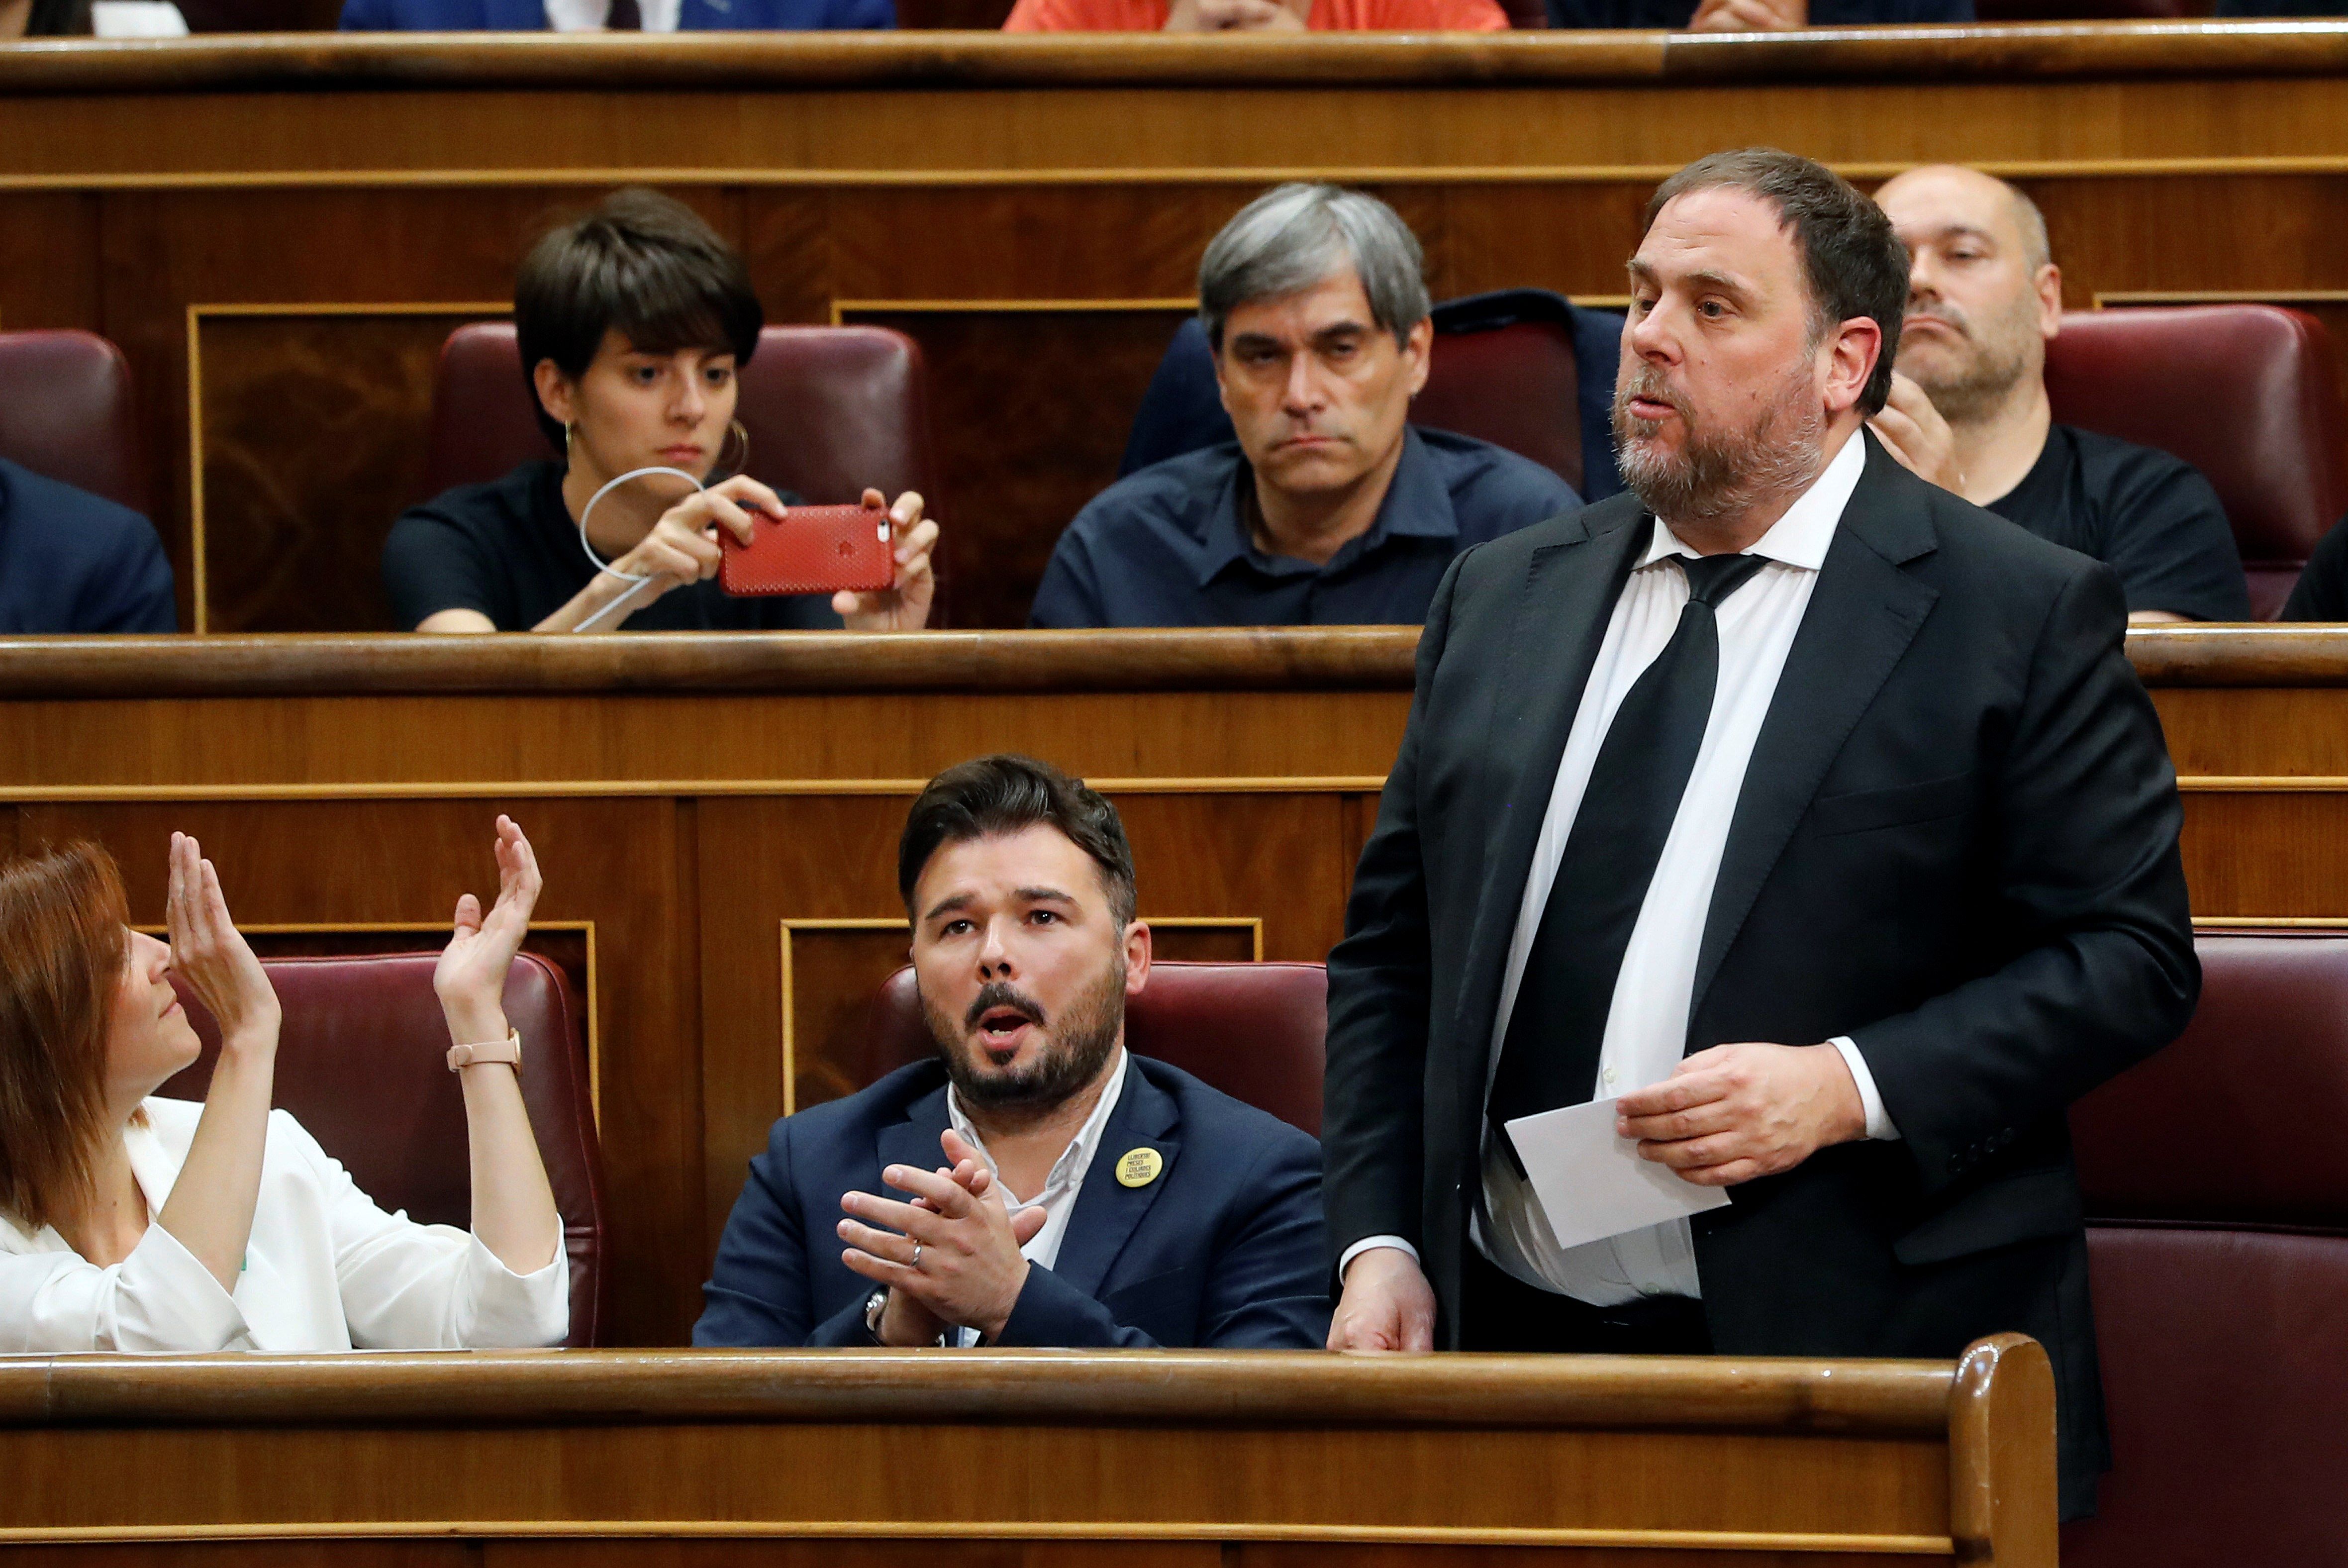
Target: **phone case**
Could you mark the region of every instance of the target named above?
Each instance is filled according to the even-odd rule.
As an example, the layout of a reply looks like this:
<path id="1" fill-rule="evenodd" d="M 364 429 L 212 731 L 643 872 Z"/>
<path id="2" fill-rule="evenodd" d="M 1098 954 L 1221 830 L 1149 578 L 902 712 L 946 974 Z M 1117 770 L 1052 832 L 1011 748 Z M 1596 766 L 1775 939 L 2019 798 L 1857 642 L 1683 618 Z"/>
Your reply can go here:
<path id="1" fill-rule="evenodd" d="M 722 556 L 719 575 L 720 587 L 729 595 L 757 596 L 882 591 L 891 586 L 894 575 L 888 512 L 856 505 L 793 505 L 781 520 L 754 512 L 754 538 L 749 545 L 739 544 L 730 531 L 719 530 Z"/>

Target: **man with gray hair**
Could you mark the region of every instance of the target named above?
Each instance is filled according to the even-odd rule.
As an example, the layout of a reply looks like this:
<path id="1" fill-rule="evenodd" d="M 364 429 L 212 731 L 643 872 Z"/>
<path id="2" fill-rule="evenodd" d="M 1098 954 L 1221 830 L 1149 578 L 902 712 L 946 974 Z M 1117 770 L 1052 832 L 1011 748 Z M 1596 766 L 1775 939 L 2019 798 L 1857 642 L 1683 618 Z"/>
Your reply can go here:
<path id="1" fill-rule="evenodd" d="M 1444 571 L 1467 548 L 1579 507 L 1579 497 L 1551 470 L 1487 443 L 1408 424 L 1409 402 L 1427 380 L 1433 334 L 1419 243 L 1394 210 L 1374 197 L 1328 185 L 1286 184 L 1251 202 L 1208 246 L 1200 269 L 1200 315 L 1238 439 L 1171 459 L 1128 477 L 1088 503 L 1060 539 L 1034 603 L 1030 623 L 1040 627 L 1421 623 Z"/>
<path id="2" fill-rule="evenodd" d="M 1873 426 L 1890 451 L 1924 477 L 2042 537 L 2106 562 L 2120 578 L 2133 622 L 2251 619 L 2247 586 L 2231 530 L 2217 495 L 2201 474 L 2173 455 L 2054 422 L 2044 377 L 2047 342 L 2060 331 L 2061 275 L 2052 260 L 2044 217 L 2025 195 L 2002 180 L 1972 169 L 1938 164 L 1909 170 L 1881 186 L 1876 196 L 1911 257 L 1910 284 L 1890 403 Z"/>

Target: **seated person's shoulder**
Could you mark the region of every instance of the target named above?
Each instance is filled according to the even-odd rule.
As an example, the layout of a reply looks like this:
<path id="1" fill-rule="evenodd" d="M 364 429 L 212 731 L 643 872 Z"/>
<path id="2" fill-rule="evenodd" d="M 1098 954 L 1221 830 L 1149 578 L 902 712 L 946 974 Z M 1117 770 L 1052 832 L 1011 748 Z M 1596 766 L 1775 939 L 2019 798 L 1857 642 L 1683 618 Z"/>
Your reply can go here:
<path id="1" fill-rule="evenodd" d="M 397 625 L 407 630 L 443 609 L 471 609 L 487 616 L 502 630 L 519 628 L 514 567 L 524 555 L 546 549 L 537 511 L 541 503 L 538 491 L 548 484 L 552 463 L 534 460 L 497 480 L 455 487 L 407 511 L 395 522 L 383 549 L 383 581 Z"/>
<path id="2" fill-rule="evenodd" d="M 1549 519 L 1579 511 L 1584 503 L 1564 479 L 1545 466 L 1493 443 L 1440 429 L 1414 426 L 1425 450 L 1437 468 L 1452 500 L 1462 547 L 1500 536 Z"/>
<path id="3" fill-rule="evenodd" d="M 856 1092 L 802 1109 L 774 1122 L 770 1134 L 770 1148 L 804 1150 L 848 1141 L 867 1141 L 879 1129 L 903 1120 L 911 1106 L 927 1095 L 942 1092 L 946 1078 L 942 1065 L 933 1058 L 926 1058 L 891 1071 Z"/>
<path id="4" fill-rule="evenodd" d="M 1217 1155 L 1218 1166 L 1238 1172 L 1268 1165 L 1306 1161 L 1317 1170 L 1321 1153 L 1318 1140 L 1271 1113 L 1217 1088 L 1193 1074 L 1163 1060 L 1136 1054 L 1131 1058 L 1145 1079 L 1174 1099 L 1185 1130 L 1186 1144 L 1210 1143 L 1220 1149 L 1261 1157 L 1244 1160 Z"/>
<path id="5" fill-rule="evenodd" d="M 1203 539 L 1205 521 L 1242 461 L 1237 441 L 1226 441 L 1161 460 L 1117 480 L 1083 507 L 1069 530 L 1095 541 L 1125 538 L 1170 528 L 1191 539 Z"/>
<path id="6" fill-rule="evenodd" d="M 177 630 L 172 576 L 159 534 L 145 516 L 118 502 L 0 459 L 0 631 L 25 632 L 140 633 Z"/>

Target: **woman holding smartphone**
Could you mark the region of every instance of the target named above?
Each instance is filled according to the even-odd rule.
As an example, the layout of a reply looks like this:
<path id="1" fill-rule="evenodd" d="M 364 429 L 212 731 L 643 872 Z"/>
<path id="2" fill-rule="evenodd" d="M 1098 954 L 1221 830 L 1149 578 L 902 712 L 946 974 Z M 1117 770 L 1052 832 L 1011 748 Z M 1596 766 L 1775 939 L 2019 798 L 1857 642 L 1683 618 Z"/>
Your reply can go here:
<path id="1" fill-rule="evenodd" d="M 935 586 L 931 561 L 938 526 L 922 517 L 922 497 L 909 491 L 888 507 L 895 581 L 882 592 L 773 598 L 728 598 L 716 584 L 722 530 L 748 543 L 753 510 L 778 515 L 796 500 L 739 473 L 699 491 L 675 475 L 647 475 L 597 494 L 635 469 L 671 468 L 705 483 L 723 462 L 742 462 L 736 416 L 739 370 L 754 354 L 765 318 L 740 257 L 688 207 L 646 189 L 619 191 L 586 218 L 551 232 L 532 249 L 516 278 L 515 335 L 543 429 L 563 459 L 528 461 L 499 481 L 457 488 L 402 515 L 384 547 L 384 580 L 397 624 L 426 632 L 618 630 L 919 630 L 926 622 Z M 868 508 L 887 505 L 880 490 L 865 491 Z"/>
<path id="2" fill-rule="evenodd" d="M 518 1086 L 517 1038 L 501 1012 L 502 987 L 541 886 L 535 858 L 518 825 L 497 819 L 499 893 L 486 916 L 473 894 L 463 894 L 433 981 L 448 1026 L 469 1124 L 471 1232 L 385 1213 L 288 1113 L 270 1109 L 281 1011 L 266 975 L 230 918 L 215 869 L 191 837 L 171 837 L 167 944 L 128 928 L 120 873 L 105 851 L 85 842 L 0 863 L 0 1353 L 282 1351 L 514 1346 L 558 1344 L 568 1331 L 568 1272 L 561 1226 Z M 154 1097 L 154 1089 L 198 1058 L 199 1042 L 169 978 L 176 971 L 219 1021 L 222 1046 L 202 1105 Z"/>

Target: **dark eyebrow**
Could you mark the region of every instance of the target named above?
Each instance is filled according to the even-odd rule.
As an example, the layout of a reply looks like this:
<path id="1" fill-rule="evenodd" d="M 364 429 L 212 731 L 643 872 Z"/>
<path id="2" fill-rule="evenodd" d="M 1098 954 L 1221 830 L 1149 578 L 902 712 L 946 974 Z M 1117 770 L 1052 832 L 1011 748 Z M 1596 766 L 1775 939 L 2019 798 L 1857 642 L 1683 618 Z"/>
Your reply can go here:
<path id="1" fill-rule="evenodd" d="M 941 914 L 960 910 L 968 906 L 973 901 L 973 895 L 966 893 L 958 893 L 945 898 L 928 911 L 922 917 L 924 923 Z"/>
<path id="2" fill-rule="evenodd" d="M 1074 905 L 1078 902 L 1073 895 L 1057 889 L 1046 887 L 1024 887 L 1017 890 L 1015 896 L 1025 902 L 1048 902 Z"/>

